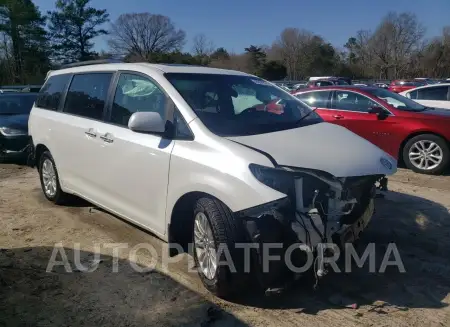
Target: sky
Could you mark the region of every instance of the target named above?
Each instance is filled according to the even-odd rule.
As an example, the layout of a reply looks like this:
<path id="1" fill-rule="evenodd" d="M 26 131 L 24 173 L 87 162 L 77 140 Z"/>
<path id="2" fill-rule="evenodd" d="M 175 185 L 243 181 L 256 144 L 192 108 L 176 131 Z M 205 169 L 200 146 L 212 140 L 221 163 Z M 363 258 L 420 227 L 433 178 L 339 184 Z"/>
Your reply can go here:
<path id="1" fill-rule="evenodd" d="M 118 16 L 124 13 L 149 12 L 153 14 L 160 14 L 170 17 L 176 27 L 184 30 L 188 36 L 184 51 L 190 51 L 192 47 L 192 39 L 196 34 L 203 33 L 214 42 L 216 47 L 223 47 L 232 52 L 243 52 L 245 47 L 252 45 L 271 45 L 285 27 L 292 27 L 309 30 L 321 36 L 335 46 L 342 47 L 351 36 L 361 29 L 374 30 L 384 16 L 390 11 L 415 13 L 427 29 L 427 37 L 433 37 L 441 34 L 443 26 L 450 25 L 450 0 L 315 0 L 228 0 L 222 1 L 207 0 L 91 0 L 91 5 L 98 9 L 107 9 L 113 22 Z M 55 0 L 33 0 L 40 10 L 45 12 L 54 8 Z M 106 37 L 102 36 L 96 39 L 96 51 L 108 50 Z"/>

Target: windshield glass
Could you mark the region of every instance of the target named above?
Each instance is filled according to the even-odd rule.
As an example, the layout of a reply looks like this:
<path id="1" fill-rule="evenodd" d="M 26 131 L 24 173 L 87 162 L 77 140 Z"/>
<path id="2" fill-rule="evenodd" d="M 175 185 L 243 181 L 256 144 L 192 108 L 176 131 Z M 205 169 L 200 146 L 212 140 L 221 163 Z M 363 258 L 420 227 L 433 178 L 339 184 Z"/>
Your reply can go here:
<path id="1" fill-rule="evenodd" d="M 32 108 L 33 104 L 36 99 L 37 95 L 33 94 L 9 94 L 7 95 L 0 95 L 0 115 L 12 115 L 25 114 L 29 114 Z"/>
<path id="2" fill-rule="evenodd" d="M 426 107 L 408 98 L 396 93 L 380 88 L 376 88 L 372 89 L 366 89 L 367 92 L 375 96 L 391 105 L 397 109 L 401 110 L 412 111 L 421 111 L 426 110 Z"/>
<path id="3" fill-rule="evenodd" d="M 323 120 L 312 109 L 295 97 L 264 80 L 253 76 L 216 74 L 176 73 L 165 73 L 166 77 L 195 112 L 208 129 L 219 136 L 236 136 L 260 134 L 294 128 L 321 122 Z"/>

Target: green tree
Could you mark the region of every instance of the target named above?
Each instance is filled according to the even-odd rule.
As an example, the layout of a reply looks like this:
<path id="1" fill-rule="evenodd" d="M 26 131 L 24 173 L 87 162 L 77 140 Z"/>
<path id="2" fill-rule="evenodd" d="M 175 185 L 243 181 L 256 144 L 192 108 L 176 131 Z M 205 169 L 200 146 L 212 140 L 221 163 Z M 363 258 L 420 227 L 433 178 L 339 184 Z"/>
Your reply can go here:
<path id="1" fill-rule="evenodd" d="M 259 76 L 265 79 L 270 80 L 279 80 L 284 79 L 287 75 L 287 70 L 285 66 L 281 63 L 276 61 L 269 61 L 265 63 L 264 63 L 261 68 L 259 72 Z"/>
<path id="2" fill-rule="evenodd" d="M 45 23 L 45 19 L 31 0 L 0 0 L 0 31 L 3 35 L 3 60 L 6 61 L 2 66 L 11 68 L 6 72 L 9 76 L 2 80 L 12 83 L 39 83 L 49 68 L 47 48 L 47 34 L 44 28 Z"/>
<path id="3" fill-rule="evenodd" d="M 210 56 L 210 58 L 216 60 L 225 60 L 230 58 L 230 56 L 228 52 L 225 48 L 221 47 L 218 47 Z"/>
<path id="4" fill-rule="evenodd" d="M 244 49 L 248 57 L 248 63 L 249 69 L 252 74 L 258 75 L 260 74 L 260 70 L 265 63 L 266 59 L 266 54 L 262 49 L 261 47 L 257 47 L 257 46 L 252 45 L 249 47 Z"/>
<path id="5" fill-rule="evenodd" d="M 109 14 L 104 10 L 99 10 L 89 6 L 90 0 L 57 0 L 56 5 L 56 10 L 49 13 L 49 27 L 54 55 L 55 61 L 68 62 L 89 60 L 98 56 L 93 50 L 93 39 L 98 36 L 109 34 L 101 26 L 109 20 Z"/>

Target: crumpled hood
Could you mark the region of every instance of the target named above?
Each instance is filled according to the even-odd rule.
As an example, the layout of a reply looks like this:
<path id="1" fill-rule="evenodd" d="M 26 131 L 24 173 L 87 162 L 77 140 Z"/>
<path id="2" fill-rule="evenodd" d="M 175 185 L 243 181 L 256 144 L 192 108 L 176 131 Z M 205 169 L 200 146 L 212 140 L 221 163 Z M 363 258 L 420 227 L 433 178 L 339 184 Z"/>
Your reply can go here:
<path id="1" fill-rule="evenodd" d="M 267 153 L 276 161 L 278 165 L 307 168 L 325 171 L 337 177 L 344 177 L 374 175 L 380 174 L 391 175 L 397 171 L 397 160 L 373 144 L 343 127 L 328 123 L 320 123 L 299 128 L 264 134 L 247 136 L 226 137 L 230 140 Z"/>
<path id="2" fill-rule="evenodd" d="M 29 115 L 27 114 L 25 115 L 21 114 L 19 115 L 0 115 L 0 127 L 5 127 L 14 128 L 26 131 L 28 130 L 28 123 Z"/>

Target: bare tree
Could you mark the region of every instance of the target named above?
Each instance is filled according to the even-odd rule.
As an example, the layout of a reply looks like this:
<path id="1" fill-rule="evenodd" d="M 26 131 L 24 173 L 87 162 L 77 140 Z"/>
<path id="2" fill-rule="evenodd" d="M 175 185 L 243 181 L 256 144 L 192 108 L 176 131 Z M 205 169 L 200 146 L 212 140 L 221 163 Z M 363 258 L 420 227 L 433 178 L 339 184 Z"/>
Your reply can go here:
<path id="1" fill-rule="evenodd" d="M 114 54 L 136 56 L 148 61 L 153 53 L 164 53 L 179 50 L 183 47 L 185 41 L 186 35 L 184 31 L 180 29 L 176 29 L 172 21 L 168 17 L 161 15 L 156 15 L 148 13 L 135 13 L 131 14 L 123 14 L 111 25 L 109 45 L 111 50 Z"/>
<path id="2" fill-rule="evenodd" d="M 369 30 L 359 30 L 354 37 L 349 38 L 348 42 L 344 46 L 348 51 L 348 62 L 357 75 L 363 76 L 367 76 L 374 77 L 374 66 L 375 56 L 372 51 L 370 47 L 370 41 L 372 34 Z"/>
<path id="3" fill-rule="evenodd" d="M 405 74 L 411 62 L 412 56 L 419 50 L 423 40 L 425 29 L 414 14 L 408 13 L 396 14 L 398 13 L 389 13 L 382 21 L 372 36 L 370 42 L 370 49 L 376 56 L 378 60 L 378 67 L 385 77 L 397 78 Z"/>
<path id="4" fill-rule="evenodd" d="M 431 40 L 425 43 L 425 41 L 421 51 L 418 51 L 414 57 L 415 63 L 411 66 L 417 67 L 416 73 L 425 76 L 444 78 L 448 78 L 450 75 L 450 27 L 444 27 L 442 35 Z"/>
<path id="5" fill-rule="evenodd" d="M 214 52 L 215 46 L 212 40 L 208 39 L 205 34 L 198 34 L 194 36 L 193 40 L 193 44 L 192 51 L 194 55 L 201 57 L 207 56 L 212 55 L 210 54 Z"/>

